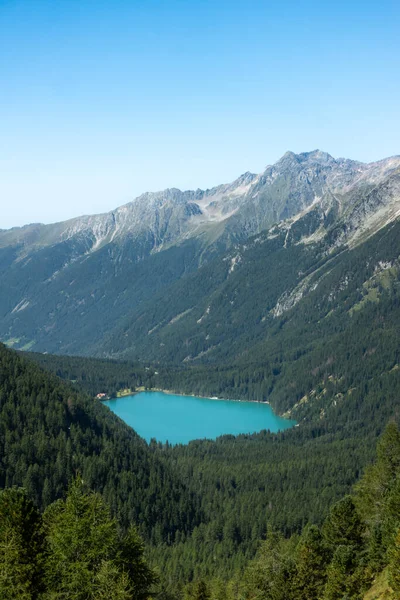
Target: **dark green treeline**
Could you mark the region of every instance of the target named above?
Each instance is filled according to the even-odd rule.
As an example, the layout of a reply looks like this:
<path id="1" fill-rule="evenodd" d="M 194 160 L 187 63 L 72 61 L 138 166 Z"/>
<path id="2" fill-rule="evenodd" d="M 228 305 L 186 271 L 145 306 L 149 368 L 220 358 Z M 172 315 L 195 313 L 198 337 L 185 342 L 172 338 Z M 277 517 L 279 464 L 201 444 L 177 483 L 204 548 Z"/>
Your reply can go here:
<path id="1" fill-rule="evenodd" d="M 173 592 L 166 590 L 165 580 L 149 567 L 144 557 L 144 545 L 134 526 L 125 531 L 112 516 L 101 495 L 88 491 L 79 475 L 71 484 L 66 499 L 50 504 L 42 516 L 24 489 L 10 488 L 0 492 L 0 597 L 6 600 L 43 600 L 47 599 L 82 600 L 146 600 L 152 592 L 160 598 L 181 598 L 187 600 L 252 600 L 361 600 L 377 578 L 382 578 L 385 598 L 398 598 L 400 593 L 400 435 L 396 423 L 390 423 L 378 444 L 376 461 L 365 473 L 351 495 L 347 495 L 332 506 L 322 526 L 307 525 L 300 534 L 286 538 L 279 532 L 269 529 L 255 559 L 249 562 L 245 569 L 237 569 L 229 582 L 214 578 L 199 578 L 191 584 L 177 580 Z"/>
<path id="2" fill-rule="evenodd" d="M 65 494 L 68 484 L 78 471 L 90 488 L 101 493 L 113 512 L 126 528 L 134 521 L 147 540 L 171 542 L 178 531 L 187 535 L 202 519 L 198 498 L 188 491 L 173 473 L 173 468 L 155 455 L 141 438 L 100 403 L 70 387 L 59 379 L 44 372 L 37 366 L 0 344 L 0 487 L 23 486 L 38 507 L 42 509 Z"/>

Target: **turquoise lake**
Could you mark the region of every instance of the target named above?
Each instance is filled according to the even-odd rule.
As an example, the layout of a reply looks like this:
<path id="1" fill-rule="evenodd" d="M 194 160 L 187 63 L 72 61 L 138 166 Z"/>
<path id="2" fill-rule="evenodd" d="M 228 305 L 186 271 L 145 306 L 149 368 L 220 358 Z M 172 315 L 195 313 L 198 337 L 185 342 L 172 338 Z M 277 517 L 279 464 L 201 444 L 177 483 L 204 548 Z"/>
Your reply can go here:
<path id="1" fill-rule="evenodd" d="M 153 438 L 161 442 L 168 442 L 172 444 L 185 443 L 195 439 L 214 439 L 223 434 L 255 433 L 265 429 L 275 432 L 293 427 L 296 422 L 275 415 L 269 404 L 252 402 L 207 399 L 197 397 L 176 395 L 159 392 L 142 392 L 135 395 L 109 400 L 104 402 L 111 410 L 129 425 L 141 436 L 149 441 Z"/>

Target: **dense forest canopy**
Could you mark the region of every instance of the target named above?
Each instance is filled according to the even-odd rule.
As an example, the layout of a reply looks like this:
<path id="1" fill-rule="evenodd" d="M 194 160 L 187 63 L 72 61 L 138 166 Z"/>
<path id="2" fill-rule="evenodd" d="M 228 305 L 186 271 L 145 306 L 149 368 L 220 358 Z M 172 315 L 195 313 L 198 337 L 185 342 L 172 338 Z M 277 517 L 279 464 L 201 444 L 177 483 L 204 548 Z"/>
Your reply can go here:
<path id="1" fill-rule="evenodd" d="M 173 540 L 177 531 L 188 533 L 201 518 L 198 498 L 190 493 L 174 474 L 172 466 L 158 457 L 136 433 L 117 418 L 101 403 L 67 385 L 58 378 L 44 373 L 39 367 L 0 345 L 0 487 L 24 486 L 38 507 L 45 508 L 51 502 L 64 496 L 69 482 L 78 470 L 90 488 L 101 492 L 113 510 L 125 526 L 135 521 L 147 539 Z"/>
<path id="2" fill-rule="evenodd" d="M 109 509 L 100 495 L 89 491 L 80 476 L 71 481 L 66 498 L 49 505 L 42 516 L 25 490 L 13 487 L 0 492 L 0 596 L 6 600 L 60 598 L 79 600 L 146 600 L 152 592 L 162 598 L 180 597 L 185 599 L 248 600 L 255 598 L 266 600 L 360 600 L 368 590 L 375 589 L 375 598 L 397 598 L 400 593 L 400 487 L 400 431 L 393 421 L 388 426 L 378 444 L 376 460 L 365 473 L 351 495 L 346 495 L 331 507 L 321 527 L 308 524 L 301 533 L 286 537 L 276 529 L 269 527 L 255 557 L 244 567 L 237 563 L 229 581 L 194 573 L 193 582 L 185 584 L 184 572 L 180 572 L 179 585 L 172 586 L 163 568 L 163 576 L 149 566 L 145 558 L 143 544 L 133 524 L 125 532 L 112 517 Z M 191 559 L 206 560 L 206 553 L 210 551 L 209 540 L 197 534 L 191 544 Z M 185 554 L 173 557 L 179 567 L 183 565 Z M 234 557 L 233 539 L 230 557 Z M 179 552 L 179 544 L 172 548 Z M 203 553 L 198 552 L 203 543 Z"/>
<path id="3" fill-rule="evenodd" d="M 390 419 L 397 414 L 400 381 L 396 370 L 382 371 L 379 359 L 368 380 L 357 386 L 341 402 L 335 401 L 341 382 L 330 381 L 324 373 L 326 390 L 319 399 L 315 410 L 307 403 L 300 405 L 297 414 L 300 418 L 300 427 L 274 435 L 264 432 L 254 435 L 224 436 L 215 441 L 194 441 L 187 445 L 173 447 L 152 442 L 149 447 L 154 457 L 173 466 L 175 475 L 197 500 L 201 516 L 190 535 L 183 531 L 178 534 L 173 545 L 161 537 L 154 538 L 149 552 L 155 563 L 164 565 L 162 571 L 171 582 L 218 575 L 224 578 L 233 574 L 237 568 L 243 568 L 256 551 L 259 541 L 271 527 L 287 535 L 301 532 L 306 523 L 321 525 L 331 505 L 351 490 L 365 466 L 372 461 L 376 441 Z M 202 379 L 207 384 L 206 369 L 201 367 L 181 369 L 154 367 L 115 361 L 33 354 L 29 356 L 71 383 L 74 387 L 88 390 L 93 395 L 100 390 L 110 392 L 120 387 L 148 387 L 163 386 L 184 391 L 189 381 Z M 262 381 L 262 372 L 256 368 L 236 366 L 229 371 L 229 380 L 248 381 L 250 390 L 257 376 Z M 208 368 L 209 378 L 218 377 L 221 385 L 228 376 L 228 370 Z M 359 377 L 359 370 L 349 364 L 349 382 L 353 376 Z M 325 415 L 321 418 L 321 408 L 325 408 Z"/>

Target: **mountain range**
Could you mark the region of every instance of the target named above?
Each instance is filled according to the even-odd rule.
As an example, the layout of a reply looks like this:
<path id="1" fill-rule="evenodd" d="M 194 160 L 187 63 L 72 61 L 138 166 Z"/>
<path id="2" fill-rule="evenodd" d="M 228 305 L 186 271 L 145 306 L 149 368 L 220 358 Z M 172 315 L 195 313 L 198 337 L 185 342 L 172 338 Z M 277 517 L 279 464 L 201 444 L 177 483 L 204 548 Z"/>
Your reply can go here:
<path id="1" fill-rule="evenodd" d="M 208 190 L 151 192 L 112 212 L 51 225 L 35 224 L 0 232 L 0 339 L 13 348 L 35 352 L 16 353 L 0 344 L 0 487 L 24 486 L 35 503 L 52 515 L 74 474 L 103 495 L 123 529 L 135 521 L 146 541 L 148 560 L 160 567 L 160 597 L 185 598 L 215 597 L 220 599 L 263 596 L 278 598 L 324 597 L 396 597 L 398 554 L 398 473 L 400 462 L 400 434 L 396 426 L 400 388 L 400 156 L 367 165 L 316 151 L 297 155 L 289 152 L 258 176 L 247 172 L 234 182 Z M 175 445 L 144 441 L 94 397 L 101 391 L 110 395 L 127 388 L 168 390 L 208 397 L 268 401 L 277 413 L 296 420 L 297 426 L 276 434 L 265 431 Z M 376 440 L 387 424 L 375 466 L 369 466 Z M 318 565 L 318 589 L 304 592 L 307 581 L 314 581 Z M 334 505 L 358 481 L 355 491 Z"/>
<path id="2" fill-rule="evenodd" d="M 234 361 L 241 360 L 275 331 L 278 323 L 311 300 L 319 306 L 324 302 L 330 303 L 329 312 L 334 311 L 341 293 L 351 290 L 359 297 L 347 310 L 348 315 L 397 285 L 399 248 L 396 243 L 400 210 L 400 156 L 368 164 L 341 158 L 335 159 L 327 153 L 317 150 L 299 154 L 288 152 L 274 165 L 268 167 L 260 174 L 245 173 L 232 183 L 205 190 L 183 191 L 175 189 L 143 194 L 130 203 L 106 214 L 82 217 L 51 225 L 36 224 L 0 231 L 0 270 L 2 282 L 0 297 L 0 339 L 14 348 L 47 352 L 184 363 Z M 367 243 L 371 257 L 361 267 L 360 256 L 364 256 Z M 342 273 L 345 266 L 354 272 L 354 277 Z"/>

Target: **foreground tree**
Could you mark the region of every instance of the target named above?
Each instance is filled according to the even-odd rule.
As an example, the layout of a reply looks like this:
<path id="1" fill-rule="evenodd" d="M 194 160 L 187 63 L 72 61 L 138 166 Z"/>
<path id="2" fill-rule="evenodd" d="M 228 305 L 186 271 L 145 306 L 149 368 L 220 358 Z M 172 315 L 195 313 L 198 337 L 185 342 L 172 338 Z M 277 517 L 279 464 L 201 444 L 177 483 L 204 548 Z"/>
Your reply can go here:
<path id="1" fill-rule="evenodd" d="M 324 524 L 322 532 L 328 546 L 333 550 L 340 546 L 351 546 L 360 547 L 362 543 L 362 539 L 364 528 L 360 518 L 358 514 L 352 497 L 348 495 L 335 504 L 332 508 Z"/>
<path id="2" fill-rule="evenodd" d="M 294 555 L 297 541 L 294 536 L 291 540 L 284 539 L 282 535 L 276 532 L 268 531 L 266 539 L 262 544 L 257 557 L 249 566 L 246 571 L 244 578 L 244 585 L 249 597 L 254 598 L 259 598 L 265 600 L 294 600 L 296 597 L 293 590 L 294 580 L 296 573 L 296 567 Z"/>
<path id="3" fill-rule="evenodd" d="M 41 532 L 41 517 L 38 511 L 28 496 L 25 490 L 16 488 L 10 488 L 0 492 L 0 597 L 9 600 L 35 600 L 43 590 L 42 579 L 42 569 L 44 542 Z"/>
<path id="4" fill-rule="evenodd" d="M 327 579 L 323 599 L 326 600 L 341 600 L 344 598 L 354 598 L 353 593 L 357 588 L 357 583 L 352 576 L 355 568 L 355 553 L 353 547 L 348 545 L 341 545 L 337 547 L 332 560 L 327 569 Z"/>
<path id="5" fill-rule="evenodd" d="M 110 514 L 100 495 L 86 491 L 83 483 L 78 477 L 71 486 L 66 501 L 59 501 L 50 506 L 45 513 L 44 520 L 45 532 L 49 550 L 45 570 L 45 582 L 51 598 L 67 598 L 73 600 L 83 600 L 105 598 L 117 600 L 144 600 L 149 596 L 150 590 L 156 579 L 155 575 L 143 560 L 143 545 L 133 527 L 126 536 L 121 536 L 116 520 L 111 518 Z"/>
<path id="6" fill-rule="evenodd" d="M 390 553 L 389 572 L 389 577 L 390 583 L 394 591 L 400 595 L 400 530 L 399 530 Z"/>
<path id="7" fill-rule="evenodd" d="M 300 541 L 298 549 L 297 567 L 297 571 L 294 582 L 294 598 L 309 600 L 319 600 L 323 597 L 323 592 L 326 581 L 326 571 L 329 560 L 329 556 L 322 536 L 320 531 L 317 526 L 312 525 L 305 530 Z"/>

